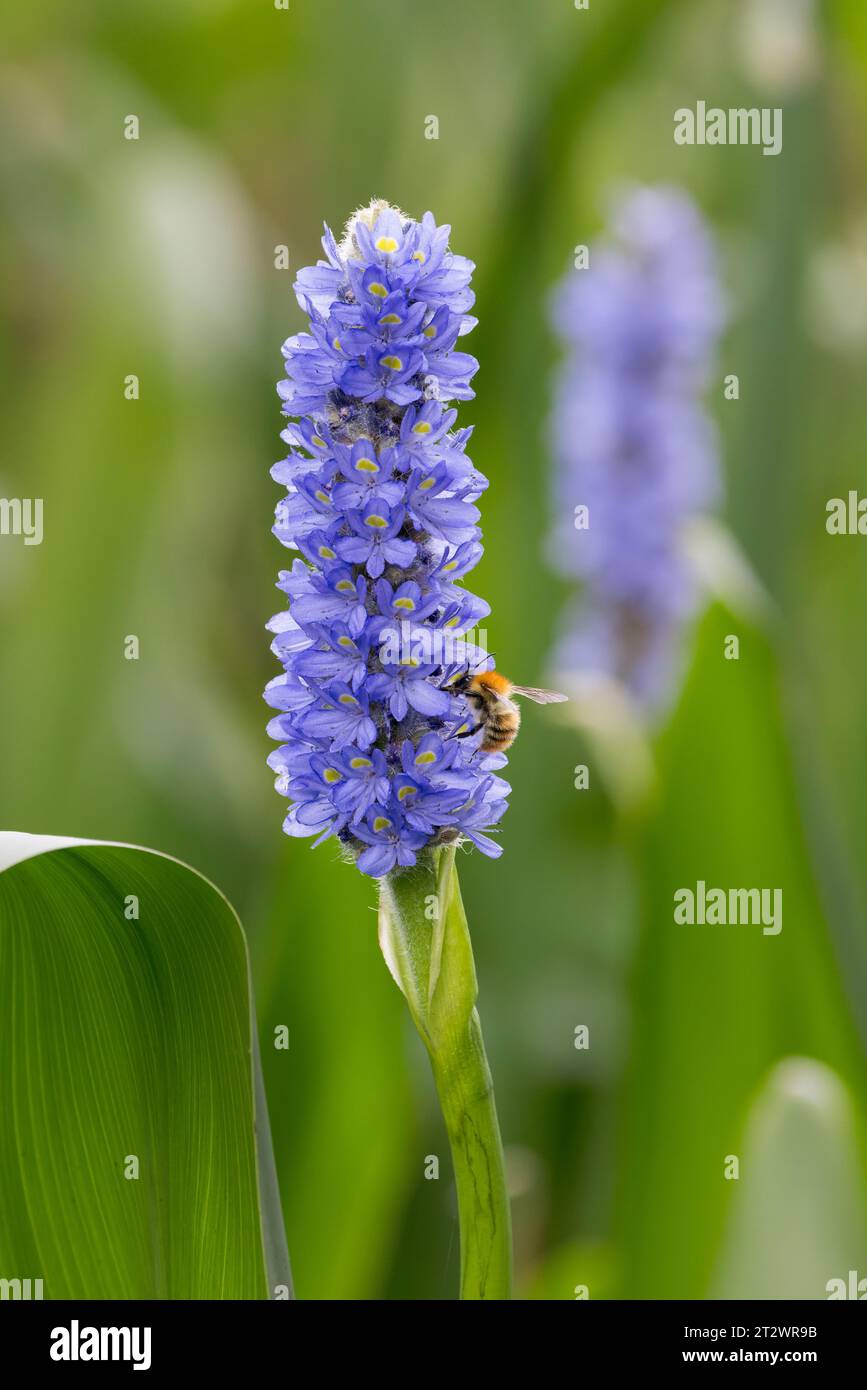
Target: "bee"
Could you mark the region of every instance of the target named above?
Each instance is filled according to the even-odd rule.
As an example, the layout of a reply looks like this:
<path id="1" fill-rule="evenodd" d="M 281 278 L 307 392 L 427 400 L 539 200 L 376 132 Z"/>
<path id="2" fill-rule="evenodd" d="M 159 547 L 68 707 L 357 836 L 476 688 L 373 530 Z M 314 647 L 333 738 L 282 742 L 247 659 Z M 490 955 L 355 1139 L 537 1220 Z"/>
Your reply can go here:
<path id="1" fill-rule="evenodd" d="M 504 752 L 512 745 L 519 731 L 521 716 L 520 709 L 511 696 L 521 696 L 539 704 L 561 703 L 569 698 L 565 695 L 557 692 L 518 685 L 493 669 L 474 673 L 468 672 L 456 678 L 448 687 L 451 692 L 464 696 L 472 708 L 477 720 L 474 727 L 456 736 L 461 738 L 474 736 L 480 728 L 484 730 L 479 746 L 480 752 Z"/>

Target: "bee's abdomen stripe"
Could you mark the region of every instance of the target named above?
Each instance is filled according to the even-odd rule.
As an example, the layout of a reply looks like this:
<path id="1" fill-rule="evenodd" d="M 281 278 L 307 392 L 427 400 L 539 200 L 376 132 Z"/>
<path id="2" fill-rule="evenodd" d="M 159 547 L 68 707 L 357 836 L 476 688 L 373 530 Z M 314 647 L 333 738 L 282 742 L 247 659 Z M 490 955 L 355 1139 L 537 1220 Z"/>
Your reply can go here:
<path id="1" fill-rule="evenodd" d="M 492 723 L 487 726 L 486 737 L 488 742 L 504 742 L 509 740 L 515 736 L 516 728 Z"/>

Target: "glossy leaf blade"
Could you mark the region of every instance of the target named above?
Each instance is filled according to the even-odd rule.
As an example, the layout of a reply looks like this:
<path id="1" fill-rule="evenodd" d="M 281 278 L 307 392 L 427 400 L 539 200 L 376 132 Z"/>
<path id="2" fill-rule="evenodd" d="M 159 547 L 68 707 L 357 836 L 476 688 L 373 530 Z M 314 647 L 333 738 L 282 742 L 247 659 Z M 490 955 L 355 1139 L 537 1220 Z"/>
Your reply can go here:
<path id="1" fill-rule="evenodd" d="M 290 1279 L 284 1237 L 273 1202 L 267 1115 L 256 1112 L 248 961 L 243 934 L 232 908 L 213 885 L 174 859 L 128 846 L 67 842 L 57 849 L 0 836 L 0 864 L 14 860 L 0 876 L 0 1277 L 42 1279 L 44 1298 L 259 1299 Z"/>

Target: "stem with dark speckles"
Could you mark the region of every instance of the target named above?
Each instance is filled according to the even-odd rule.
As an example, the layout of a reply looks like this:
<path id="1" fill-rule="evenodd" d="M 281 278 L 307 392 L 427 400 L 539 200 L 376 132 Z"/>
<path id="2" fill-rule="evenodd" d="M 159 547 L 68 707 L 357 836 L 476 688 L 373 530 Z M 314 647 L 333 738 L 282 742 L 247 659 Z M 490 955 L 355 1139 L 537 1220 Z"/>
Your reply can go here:
<path id="1" fill-rule="evenodd" d="M 511 1282 L 511 1229 L 502 1147 L 491 1078 L 476 1008 L 477 985 L 471 944 L 454 862 L 454 845 L 422 853 L 413 869 L 394 872 L 380 882 L 379 941 L 391 972 L 406 998 L 415 1024 L 428 1050 L 452 1153 L 456 1184 L 461 1242 L 460 1297 L 465 1300 L 509 1299 Z"/>
<path id="2" fill-rule="evenodd" d="M 451 1148 L 455 1172 L 461 1240 L 461 1298 L 471 1300 L 510 1299 L 511 1267 L 511 1237 L 509 1204 L 505 1185 L 503 1153 L 492 1084 L 477 1011 L 473 1009 L 467 1031 L 445 1054 L 431 1054 L 431 1062 Z"/>

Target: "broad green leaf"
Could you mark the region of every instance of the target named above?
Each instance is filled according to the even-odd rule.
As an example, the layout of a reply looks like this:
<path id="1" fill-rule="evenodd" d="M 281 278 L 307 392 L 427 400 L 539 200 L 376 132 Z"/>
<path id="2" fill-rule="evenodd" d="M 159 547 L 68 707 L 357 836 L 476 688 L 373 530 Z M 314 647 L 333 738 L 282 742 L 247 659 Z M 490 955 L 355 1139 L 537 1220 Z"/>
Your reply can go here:
<path id="1" fill-rule="evenodd" d="M 778 1063 L 750 1110 L 741 1146 L 737 1181 L 733 1181 L 732 1209 L 720 1260 L 711 1287 L 711 1297 L 726 1299 L 826 1299 L 831 1280 L 842 1280 L 847 1287 L 851 1269 L 867 1274 L 867 1228 L 852 1095 L 832 1070 L 808 1058 L 792 1057 Z"/>
<path id="2" fill-rule="evenodd" d="M 252 1023 L 248 962 L 243 930 L 229 903 L 207 880 L 174 859 L 132 846 L 4 834 L 0 839 L 0 1277 L 42 1280 L 45 1299 L 263 1299 L 290 1293 L 291 1286 Z"/>

